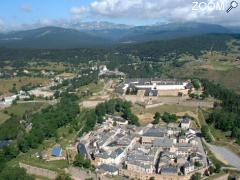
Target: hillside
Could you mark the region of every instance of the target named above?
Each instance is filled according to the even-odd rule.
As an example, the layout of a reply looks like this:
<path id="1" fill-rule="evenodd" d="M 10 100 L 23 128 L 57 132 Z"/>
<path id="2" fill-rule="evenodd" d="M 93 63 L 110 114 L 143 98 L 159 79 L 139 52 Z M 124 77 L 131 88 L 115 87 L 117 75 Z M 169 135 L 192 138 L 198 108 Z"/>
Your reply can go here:
<path id="1" fill-rule="evenodd" d="M 209 34 L 207 35 L 201 35 L 189 37 L 182 38 L 171 40 L 155 41 L 144 43 L 128 45 L 121 46 L 120 49 L 121 52 L 129 54 L 137 55 L 143 58 L 143 60 L 146 59 L 157 59 L 164 56 L 169 56 L 170 54 L 174 55 L 178 55 L 177 56 L 181 54 L 186 53 L 190 54 L 194 56 L 198 56 L 202 54 L 204 50 L 205 51 L 228 51 L 227 42 L 235 38 L 239 38 L 239 36 L 237 35 L 223 34 Z"/>
<path id="2" fill-rule="evenodd" d="M 67 28 L 55 27 L 46 27 L 35 29 L 30 30 L 20 31 L 5 33 L 0 34 L 0 47 L 17 48 L 27 48 L 50 49 L 68 49 L 77 48 L 100 47 L 104 47 L 113 45 L 126 44 L 142 43 L 151 41 L 170 40 L 188 37 L 204 35 L 209 34 L 226 34 L 237 33 L 239 29 L 238 27 L 224 27 L 219 25 L 199 23 L 175 23 L 162 25 L 140 26 L 131 27 L 131 26 L 113 24 L 104 22 L 106 23 L 87 23 L 73 24 Z"/>
<path id="3" fill-rule="evenodd" d="M 13 61 L 30 61 L 33 59 L 46 59 L 50 61 L 67 61 L 76 62 L 87 61 L 97 59 L 104 61 L 107 54 L 113 54 L 117 52 L 121 54 L 130 54 L 135 56 L 139 56 L 141 60 L 154 61 L 159 61 L 159 58 L 164 57 L 177 56 L 187 53 L 196 57 L 201 55 L 205 51 L 222 51 L 224 52 L 228 50 L 227 41 L 228 43 L 231 39 L 240 38 L 240 35 L 220 34 L 210 34 L 206 35 L 202 35 L 183 38 L 176 39 L 172 40 L 166 40 L 149 42 L 145 43 L 133 44 L 116 45 L 111 47 L 99 48 L 91 48 L 69 49 L 61 50 L 63 49 L 20 49 L 0 48 L 0 61 L 10 60 Z"/>
<path id="4" fill-rule="evenodd" d="M 48 49 L 60 49 L 82 47 L 89 47 L 96 46 L 104 44 L 109 41 L 103 38 L 95 36 L 85 32 L 81 32 L 77 30 L 72 29 L 68 29 L 56 27 L 45 27 L 43 28 L 42 28 L 30 30 L 25 31 L 13 32 L 5 34 L 0 34 L 0 47 L 21 48 L 36 48 L 43 49 L 41 48 Z"/>

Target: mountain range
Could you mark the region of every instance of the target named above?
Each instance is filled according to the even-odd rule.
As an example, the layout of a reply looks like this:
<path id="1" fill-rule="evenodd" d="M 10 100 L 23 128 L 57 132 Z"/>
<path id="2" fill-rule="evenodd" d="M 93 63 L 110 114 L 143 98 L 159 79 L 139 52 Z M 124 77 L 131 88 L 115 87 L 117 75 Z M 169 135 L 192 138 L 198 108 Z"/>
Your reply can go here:
<path id="1" fill-rule="evenodd" d="M 0 33 L 0 47 L 19 48 L 33 48 L 56 49 L 76 48 L 87 47 L 103 47 L 112 45 L 117 44 L 123 44 L 138 43 L 152 41 L 175 39 L 183 37 L 187 37 L 204 34 L 229 34 L 240 33 L 240 27 L 226 27 L 218 25 L 213 24 L 195 23 L 174 23 L 161 25 L 141 26 L 136 26 L 134 27 L 126 25 L 120 24 L 114 24 L 106 22 L 90 22 L 88 23 L 80 23 L 71 25 L 66 28 L 58 27 L 45 27 L 29 30 L 4 33 Z"/>

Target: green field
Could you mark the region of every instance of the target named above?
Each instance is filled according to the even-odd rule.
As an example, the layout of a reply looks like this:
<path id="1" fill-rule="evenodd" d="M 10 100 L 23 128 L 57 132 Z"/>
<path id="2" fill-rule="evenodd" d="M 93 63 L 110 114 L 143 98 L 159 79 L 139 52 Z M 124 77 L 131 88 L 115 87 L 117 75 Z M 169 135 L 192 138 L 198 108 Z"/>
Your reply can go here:
<path id="1" fill-rule="evenodd" d="M 4 110 L 0 111 L 0 124 L 1 124 L 7 120 L 10 116 L 4 113 L 3 111 Z"/>
<path id="2" fill-rule="evenodd" d="M 29 102 L 31 103 L 27 103 L 12 105 L 12 106 L 7 108 L 0 111 L 0 124 L 4 123 L 5 121 L 11 117 L 11 115 L 16 115 L 14 116 L 22 117 L 25 113 L 26 112 L 33 113 L 39 110 L 47 105 L 46 103 L 41 103 L 39 102 L 35 103 Z"/>
<path id="3" fill-rule="evenodd" d="M 102 82 L 98 82 L 97 84 L 95 83 L 90 83 L 89 85 L 83 86 L 78 89 L 78 92 L 81 92 L 89 90 L 90 91 L 93 93 L 95 93 L 99 92 L 103 89 L 104 83 Z"/>
<path id="4" fill-rule="evenodd" d="M 199 78 L 205 78 L 216 82 L 239 93 L 240 93 L 240 62 L 235 60 L 236 58 L 236 54 L 230 53 L 226 54 L 213 52 L 212 54 L 208 53 L 205 54 L 197 60 L 191 59 L 191 56 L 185 56 L 184 58 L 189 61 L 182 66 L 180 67 L 175 67 L 173 66 L 167 67 L 166 72 L 167 75 L 171 77 L 178 78 L 190 78 L 194 77 Z"/>
<path id="5" fill-rule="evenodd" d="M 15 159 L 13 159 L 10 161 L 8 163 L 9 166 L 17 166 L 19 163 L 20 162 L 30 165 L 55 171 L 61 172 L 62 170 L 63 169 L 67 167 L 68 165 L 66 160 L 52 161 L 47 161 L 40 159 L 36 158 L 34 155 L 35 153 L 47 150 L 50 148 L 51 149 L 56 143 L 54 138 L 47 140 L 42 144 L 36 149 L 32 149 L 30 150 L 26 153 L 22 153 L 18 155 Z"/>
<path id="6" fill-rule="evenodd" d="M 49 79 L 48 78 L 38 77 L 13 77 L 15 78 L 4 79 L 0 79 L 0 84 L 1 84 L 0 88 L 0 92 L 7 95 L 12 94 L 9 91 L 13 86 L 15 83 L 17 91 L 18 90 L 20 90 L 22 86 L 30 84 L 33 85 L 43 85 L 43 86 L 48 84 L 49 83 Z"/>
<path id="7" fill-rule="evenodd" d="M 159 105 L 161 106 L 146 109 L 137 105 L 134 105 L 132 109 L 133 113 L 139 114 L 150 113 L 155 114 L 156 112 L 160 112 L 161 114 L 165 112 L 174 113 L 185 112 L 189 111 L 194 113 L 196 112 L 196 108 L 192 107 L 176 105 Z"/>
<path id="8" fill-rule="evenodd" d="M 184 116 L 186 113 L 194 118 L 198 118 L 196 116 L 196 108 L 184 106 L 176 105 L 163 105 L 152 108 L 150 108 L 146 109 L 138 105 L 134 105 L 132 108 L 132 112 L 138 116 L 140 124 L 142 125 L 146 125 L 152 122 L 153 121 L 153 117 L 156 112 L 158 112 L 161 114 L 165 113 L 163 112 L 168 112 L 173 114 L 177 114 L 177 116 Z"/>
<path id="9" fill-rule="evenodd" d="M 8 116 L 9 115 L 13 114 L 14 115 L 19 116 L 21 117 L 26 111 L 31 113 L 37 111 L 45 105 L 47 104 L 43 103 L 38 103 L 40 102 L 35 103 L 29 102 L 31 103 L 25 103 L 13 105 L 10 107 L 5 109 L 4 111 L 7 111 Z"/>

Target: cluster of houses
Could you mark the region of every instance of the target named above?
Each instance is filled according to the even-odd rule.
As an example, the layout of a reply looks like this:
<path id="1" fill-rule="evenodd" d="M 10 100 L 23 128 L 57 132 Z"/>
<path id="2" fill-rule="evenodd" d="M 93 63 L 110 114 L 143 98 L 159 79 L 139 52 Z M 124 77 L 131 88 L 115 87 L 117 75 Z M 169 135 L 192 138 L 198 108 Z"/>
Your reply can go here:
<path id="1" fill-rule="evenodd" d="M 0 73 L 0 77 L 7 77 L 22 76 L 44 76 L 51 77 L 55 75 L 55 72 L 54 71 L 38 70 L 32 70 L 32 71 L 25 69 L 18 69 L 14 70 L 4 70 L 1 72 Z"/>
<path id="2" fill-rule="evenodd" d="M 124 73 L 117 70 L 113 71 L 109 70 L 108 69 L 106 66 L 107 65 L 101 65 L 99 68 L 99 72 L 98 76 L 101 77 L 125 77 L 126 75 Z"/>
<path id="3" fill-rule="evenodd" d="M 19 93 L 15 95 L 3 97 L 0 101 L 0 109 L 4 108 L 9 107 L 12 105 L 15 100 L 20 99 L 18 100 L 23 100 L 30 99 L 30 98 L 29 94 L 23 91 L 19 91 Z"/>
<path id="4" fill-rule="evenodd" d="M 180 125 L 176 124 L 170 124 L 163 128 L 158 127 L 151 124 L 146 127 L 137 127 L 132 125 L 128 125 L 128 121 L 121 118 L 122 117 L 109 116 L 106 122 L 101 125 L 98 125 L 95 130 L 87 134 L 81 138 L 81 142 L 79 145 L 79 153 L 85 156 L 91 160 L 92 164 L 96 166 L 97 172 L 102 174 L 119 175 L 135 178 L 134 173 L 137 174 L 139 173 L 147 175 L 164 175 L 185 176 L 204 168 L 207 166 L 207 158 L 202 146 L 200 138 L 197 131 L 190 128 L 190 119 L 182 118 Z"/>
<path id="5" fill-rule="evenodd" d="M 192 85 L 190 80 L 182 80 L 170 79 L 172 80 L 166 79 L 157 79 L 159 78 L 151 79 L 143 78 L 141 79 L 127 79 L 116 88 L 117 92 L 123 95 L 123 94 L 127 94 L 132 92 L 136 92 L 138 95 L 149 96 L 153 96 L 151 97 L 158 96 L 164 96 L 168 95 L 175 96 L 180 96 L 186 95 L 188 94 L 188 90 L 192 88 Z"/>
<path id="6" fill-rule="evenodd" d="M 42 98 L 53 98 L 54 94 L 54 91 L 50 89 L 52 88 L 50 87 L 58 86 L 56 85 L 62 84 L 65 79 L 70 79 L 73 77 L 64 77 L 59 75 L 55 77 L 54 77 L 48 85 L 43 87 L 37 87 L 33 89 L 28 91 L 24 91 L 20 90 L 17 94 L 9 96 L 3 96 L 0 100 L 0 109 L 6 108 L 11 106 L 15 100 L 27 100 L 31 98 L 31 96 Z M 43 72 L 45 72 L 44 70 Z"/>

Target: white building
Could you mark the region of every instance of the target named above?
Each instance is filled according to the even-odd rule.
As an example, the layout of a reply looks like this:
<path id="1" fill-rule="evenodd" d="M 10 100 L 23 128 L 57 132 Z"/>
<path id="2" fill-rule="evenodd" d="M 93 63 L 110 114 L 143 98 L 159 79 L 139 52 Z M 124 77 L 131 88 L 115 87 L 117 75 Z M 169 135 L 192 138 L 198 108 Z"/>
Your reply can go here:
<path id="1" fill-rule="evenodd" d="M 186 175 L 194 171 L 194 164 L 190 162 L 186 162 L 183 167 L 184 173 Z"/>
<path id="2" fill-rule="evenodd" d="M 160 90 L 182 90 L 187 89 L 189 84 L 190 84 L 190 81 L 186 80 L 182 81 L 183 80 L 172 80 L 154 79 L 129 79 L 124 82 L 124 86 L 123 89 L 127 90 L 127 89 L 130 85 L 134 85 L 136 88 L 143 89 Z"/>
<path id="3" fill-rule="evenodd" d="M 186 130 L 190 128 L 191 120 L 188 118 L 183 118 L 181 121 L 181 129 Z"/>

